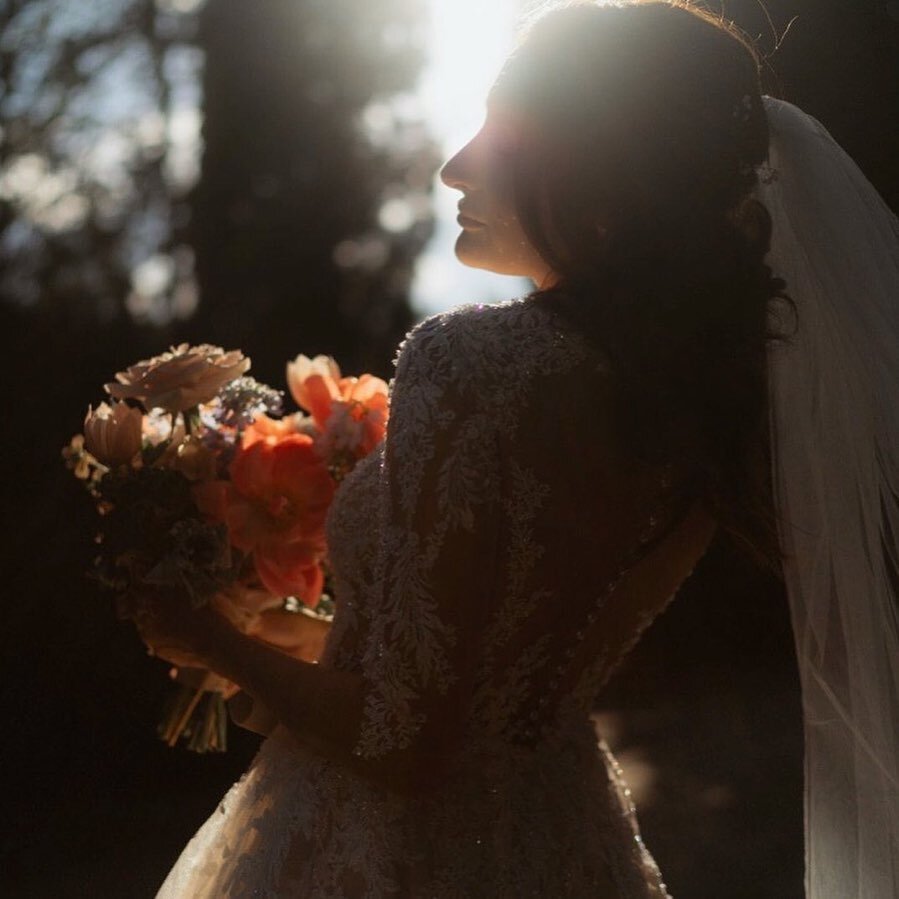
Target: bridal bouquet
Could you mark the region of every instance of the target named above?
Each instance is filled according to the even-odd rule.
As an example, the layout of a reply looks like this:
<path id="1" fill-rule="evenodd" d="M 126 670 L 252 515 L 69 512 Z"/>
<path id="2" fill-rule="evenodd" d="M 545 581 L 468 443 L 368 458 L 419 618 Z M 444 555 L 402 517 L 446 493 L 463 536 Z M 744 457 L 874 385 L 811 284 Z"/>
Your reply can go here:
<path id="1" fill-rule="evenodd" d="M 111 401 L 88 409 L 83 429 L 63 452 L 69 467 L 86 486 L 98 512 L 97 554 L 91 571 L 101 585 L 113 591 L 122 617 L 135 613 L 142 592 L 160 588 L 177 594 L 195 607 L 209 603 L 245 632 L 252 634 L 264 614 L 273 611 L 328 615 L 329 599 L 323 594 L 326 566 L 325 517 L 338 482 L 382 439 L 387 417 L 387 384 L 371 375 L 343 377 L 333 358 L 299 356 L 287 365 L 287 387 L 302 411 L 283 415 L 283 394 L 245 375 L 251 362 L 239 351 L 184 344 L 118 373 L 105 387 Z M 236 688 L 208 673 L 178 694 L 160 726 L 160 735 L 172 746 L 183 735 L 196 751 L 225 749 L 225 696 Z"/>

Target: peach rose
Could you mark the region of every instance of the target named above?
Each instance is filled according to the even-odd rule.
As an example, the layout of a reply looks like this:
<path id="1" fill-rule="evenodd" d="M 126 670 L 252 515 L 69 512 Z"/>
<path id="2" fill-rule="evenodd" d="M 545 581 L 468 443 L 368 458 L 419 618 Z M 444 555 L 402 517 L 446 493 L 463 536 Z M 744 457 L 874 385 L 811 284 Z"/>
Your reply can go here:
<path id="1" fill-rule="evenodd" d="M 128 463 L 140 452 L 142 444 L 142 426 L 143 416 L 139 409 L 129 407 L 126 403 L 114 403 L 110 406 L 102 402 L 96 410 L 89 408 L 84 423 L 84 448 L 102 464 L 111 467 Z"/>
<path id="2" fill-rule="evenodd" d="M 116 382 L 105 385 L 107 392 L 117 399 L 131 398 L 140 401 L 146 409 L 161 408 L 172 413 L 182 412 L 212 399 L 225 384 L 245 373 L 250 368 L 250 361 L 238 350 L 226 352 L 221 348 L 205 344 L 194 347 L 182 344 L 168 352 L 136 364 L 116 374 Z"/>
<path id="3" fill-rule="evenodd" d="M 320 563 L 324 553 L 324 520 L 334 492 L 334 481 L 313 448 L 313 441 L 308 435 L 296 433 L 287 436 L 261 435 L 254 425 L 245 432 L 242 444 L 231 466 L 231 482 L 217 481 L 198 484 L 193 492 L 202 512 L 209 517 L 227 523 L 231 544 L 251 554 L 256 572 L 263 586 L 276 597 L 295 596 L 308 606 L 315 606 L 322 592 L 323 575 Z"/>

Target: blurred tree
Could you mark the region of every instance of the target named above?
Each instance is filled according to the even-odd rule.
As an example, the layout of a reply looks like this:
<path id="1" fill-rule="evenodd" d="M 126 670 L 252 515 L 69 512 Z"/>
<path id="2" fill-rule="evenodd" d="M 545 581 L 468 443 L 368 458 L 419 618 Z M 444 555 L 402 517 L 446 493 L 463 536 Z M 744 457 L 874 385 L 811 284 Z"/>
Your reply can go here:
<path id="1" fill-rule="evenodd" d="M 277 375 L 255 366 L 262 377 L 279 378 L 283 360 L 300 351 L 333 353 L 353 367 L 381 368 L 411 320 L 407 299 L 413 260 L 432 231 L 428 194 L 436 158 L 408 94 L 423 58 L 421 4 L 416 0 L 385 0 L 365 4 L 344 0 L 271 0 L 257 5 L 231 0 L 209 0 L 201 15 L 199 38 L 206 52 L 203 174 L 192 196 L 191 241 L 197 252 L 197 266 L 203 302 L 191 330 L 196 336 L 246 348 L 256 361 L 269 357 L 278 367 Z"/>
<path id="2" fill-rule="evenodd" d="M 196 177 L 193 149 L 199 116 L 197 78 L 201 55 L 192 43 L 195 21 L 189 0 L 109 0 L 93 4 L 77 4 L 63 0 L 5 0 L 0 9 L 0 76 L 4 93 L 0 102 L 0 228 L 0 299 L 71 327 L 111 323 L 124 317 L 159 325 L 194 311 L 182 288 L 192 277 L 183 251 L 178 251 L 175 224 L 183 210 L 182 196 Z"/>
<path id="3" fill-rule="evenodd" d="M 431 231 L 429 184 L 437 158 L 409 97 L 423 55 L 421 0 L 387 0 L 376 4 L 283 0 L 254 4 L 225 0 L 115 0 L 86 5 L 61 0 L 4 0 L 0 5 L 0 167 L 0 301 L 29 312 L 29 323 L 63 325 L 68 333 L 102 325 L 128 344 L 135 340 L 130 324 L 154 326 L 141 342 L 151 349 L 185 334 L 247 347 L 263 361 L 311 348 L 336 353 L 352 363 L 381 368 L 412 317 L 406 300 L 412 263 Z M 197 315 L 189 332 L 179 323 Z"/>

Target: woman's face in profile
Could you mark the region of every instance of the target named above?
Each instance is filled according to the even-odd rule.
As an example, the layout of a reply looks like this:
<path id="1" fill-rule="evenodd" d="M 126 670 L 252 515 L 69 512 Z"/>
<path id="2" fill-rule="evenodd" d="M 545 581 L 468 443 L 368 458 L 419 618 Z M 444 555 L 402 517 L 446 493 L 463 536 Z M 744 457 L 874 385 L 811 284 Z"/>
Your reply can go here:
<path id="1" fill-rule="evenodd" d="M 515 210 L 513 186 L 514 157 L 520 146 L 521 122 L 496 103 L 488 103 L 487 115 L 483 125 L 474 137 L 445 164 L 440 177 L 448 187 L 461 191 L 458 222 L 462 229 L 455 246 L 456 255 L 463 264 L 504 274 L 528 277 L 541 287 L 547 280 L 551 270 L 526 238 Z"/>

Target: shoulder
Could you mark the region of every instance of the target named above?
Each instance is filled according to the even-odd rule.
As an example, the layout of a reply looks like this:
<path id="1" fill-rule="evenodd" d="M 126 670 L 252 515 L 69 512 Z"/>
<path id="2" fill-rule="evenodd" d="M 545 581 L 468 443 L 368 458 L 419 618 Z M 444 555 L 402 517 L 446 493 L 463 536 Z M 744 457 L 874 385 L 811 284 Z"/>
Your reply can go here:
<path id="1" fill-rule="evenodd" d="M 464 390 L 470 386 L 483 393 L 485 385 L 532 378 L 536 374 L 560 373 L 581 363 L 589 352 L 583 338 L 566 324 L 547 304 L 524 298 L 501 303 L 465 305 L 427 318 L 413 329 L 400 346 L 396 360 L 397 380 L 413 378 L 454 385 Z"/>

